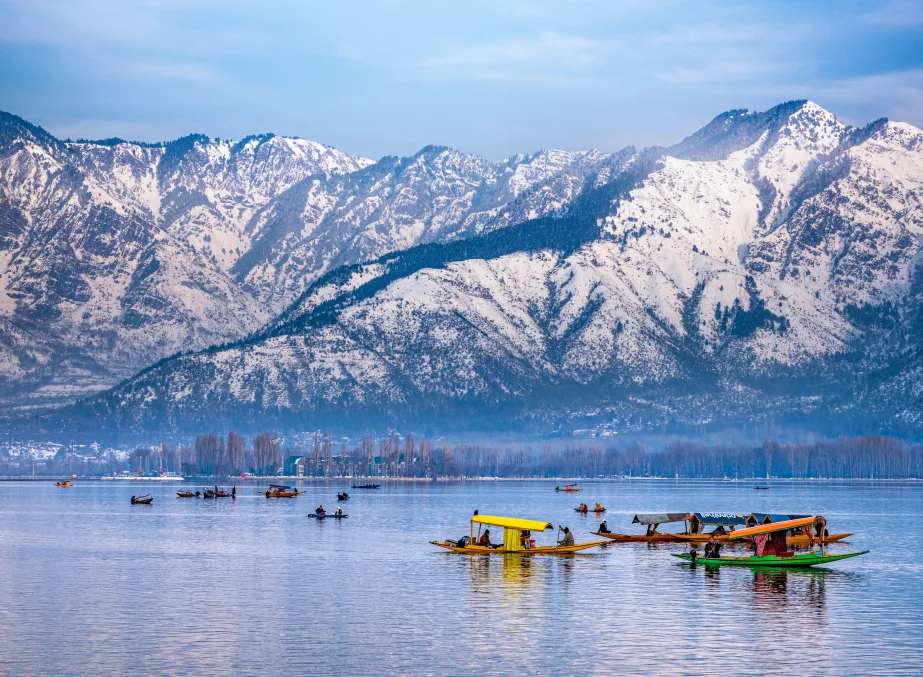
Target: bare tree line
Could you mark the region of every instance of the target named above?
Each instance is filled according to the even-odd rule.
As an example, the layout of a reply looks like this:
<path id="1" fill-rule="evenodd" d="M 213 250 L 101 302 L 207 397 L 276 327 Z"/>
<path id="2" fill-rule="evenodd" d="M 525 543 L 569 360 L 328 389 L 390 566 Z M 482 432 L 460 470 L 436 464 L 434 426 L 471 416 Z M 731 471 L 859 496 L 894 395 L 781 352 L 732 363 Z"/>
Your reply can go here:
<path id="1" fill-rule="evenodd" d="M 267 431 L 248 438 L 232 431 L 225 436 L 209 433 L 198 435 L 192 444 L 173 446 L 166 442 L 157 447 L 138 446 L 125 461 L 111 454 L 96 461 L 100 471 L 169 471 L 187 475 L 235 476 L 244 472 L 268 477 L 282 474 L 314 477 L 369 476 L 421 478 L 450 477 L 504 477 L 513 478 L 588 477 L 755 478 L 896 479 L 923 477 L 923 446 L 881 436 L 847 437 L 813 442 L 785 443 L 768 440 L 759 445 L 712 446 L 688 441 L 673 442 L 651 453 L 640 443 L 621 448 L 589 441 L 555 445 L 454 443 L 438 443 L 392 432 L 379 438 L 367 434 L 356 443 L 336 442 L 326 435 L 317 433 L 306 443 L 285 444 L 282 438 Z M 76 459 L 62 450 L 47 469 L 52 472 L 87 472 L 86 460 Z M 0 474 L 28 474 L 28 468 L 0 456 Z"/>

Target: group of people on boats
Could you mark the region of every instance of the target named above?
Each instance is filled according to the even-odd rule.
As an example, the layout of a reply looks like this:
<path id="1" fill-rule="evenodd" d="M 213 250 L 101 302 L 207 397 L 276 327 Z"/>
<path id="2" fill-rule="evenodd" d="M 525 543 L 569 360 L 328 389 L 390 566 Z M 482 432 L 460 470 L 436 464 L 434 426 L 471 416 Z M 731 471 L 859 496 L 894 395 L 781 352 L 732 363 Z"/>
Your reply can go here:
<path id="1" fill-rule="evenodd" d="M 315 514 L 319 516 L 324 516 L 327 514 L 325 509 L 323 505 L 319 505 L 317 509 L 315 510 Z M 338 507 L 333 514 L 336 516 L 340 516 L 343 515 L 342 508 Z"/>
<path id="2" fill-rule="evenodd" d="M 577 509 L 580 512 L 585 513 L 589 513 L 590 509 L 588 505 L 582 502 Z M 601 506 L 600 502 L 596 502 L 592 512 L 604 512 L 605 508 Z"/>

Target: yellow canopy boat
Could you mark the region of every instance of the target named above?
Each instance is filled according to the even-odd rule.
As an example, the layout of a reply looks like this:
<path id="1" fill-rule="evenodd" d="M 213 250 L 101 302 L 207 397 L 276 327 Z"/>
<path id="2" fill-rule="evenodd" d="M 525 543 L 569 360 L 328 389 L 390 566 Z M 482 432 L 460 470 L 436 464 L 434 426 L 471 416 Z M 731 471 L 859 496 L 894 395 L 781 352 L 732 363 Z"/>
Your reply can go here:
<path id="1" fill-rule="evenodd" d="M 537 546 L 531 532 L 540 532 L 553 529 L 553 525 L 549 522 L 484 515 L 474 515 L 471 520 L 469 535 L 458 540 L 430 541 L 433 545 L 458 553 L 473 555 L 514 554 L 524 555 L 557 554 L 571 554 L 594 547 L 604 545 L 605 541 L 566 544 L 560 543 L 550 546 Z M 483 526 L 504 528 L 503 544 L 480 545 Z M 474 524 L 478 524 L 478 533 L 474 533 Z"/>
<path id="2" fill-rule="evenodd" d="M 70 480 L 64 480 L 55 483 L 56 488 L 57 487 L 71 487 L 72 485 Z"/>

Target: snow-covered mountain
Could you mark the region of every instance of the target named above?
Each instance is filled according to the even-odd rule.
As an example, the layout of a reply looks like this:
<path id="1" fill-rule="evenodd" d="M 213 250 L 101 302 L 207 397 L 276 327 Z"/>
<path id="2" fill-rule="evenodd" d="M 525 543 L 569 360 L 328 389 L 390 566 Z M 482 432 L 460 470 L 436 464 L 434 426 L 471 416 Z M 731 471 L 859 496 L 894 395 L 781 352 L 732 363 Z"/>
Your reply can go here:
<path id="1" fill-rule="evenodd" d="M 284 242 L 307 218 L 301 204 L 322 204 L 323 222 L 344 231 L 338 257 L 309 261 L 311 270 L 325 270 L 284 313 L 245 341 L 164 361 L 113 390 L 71 410 L 79 418 L 138 426 L 229 420 L 354 421 L 363 416 L 481 426 L 497 420 L 604 424 L 638 420 L 660 425 L 784 417 L 835 418 L 844 425 L 920 425 L 921 279 L 923 132 L 909 125 L 880 120 L 857 130 L 811 102 L 797 101 L 761 113 L 731 110 L 673 148 L 566 157 L 575 177 L 542 182 L 542 188 L 516 196 L 509 180 L 467 188 L 477 176 L 516 176 L 527 157 L 491 167 L 432 148 L 404 161 L 383 160 L 376 168 L 324 181 L 306 181 L 274 243 Z M 380 241 L 396 253 L 348 266 L 350 248 Z M 371 214 L 389 216 L 390 228 L 371 226 L 354 238 L 352 224 L 373 222 Z M 431 237 L 420 232 L 427 217 L 438 243 L 409 246 Z M 454 185 L 432 200 L 429 185 Z M 311 195 L 337 197 L 334 207 Z M 251 266 L 244 278 L 258 285 Z M 297 249 L 275 243 L 276 253 Z M 273 266 L 289 266 L 283 254 Z"/>
<path id="2" fill-rule="evenodd" d="M 117 140 L 65 142 L 13 115 L 0 113 L 0 393 L 0 406 L 53 403 L 111 385 L 169 354 L 236 340 L 256 330 L 290 304 L 313 281 L 336 265 L 366 260 L 420 243 L 455 239 L 565 208 L 583 188 L 587 178 L 610 160 L 606 154 L 548 151 L 495 163 L 447 149 L 427 148 L 411 158 L 386 158 L 377 163 L 311 141 L 267 135 L 253 136 L 234 142 L 195 134 L 164 144 L 141 144 Z"/>

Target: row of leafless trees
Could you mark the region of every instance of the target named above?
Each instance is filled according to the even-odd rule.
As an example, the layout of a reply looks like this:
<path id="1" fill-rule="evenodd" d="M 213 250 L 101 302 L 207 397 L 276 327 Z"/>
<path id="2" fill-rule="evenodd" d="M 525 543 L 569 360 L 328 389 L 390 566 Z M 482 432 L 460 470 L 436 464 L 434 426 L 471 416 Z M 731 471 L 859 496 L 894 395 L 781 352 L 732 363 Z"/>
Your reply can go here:
<path id="1" fill-rule="evenodd" d="M 351 476 L 424 477 L 614 477 L 618 476 L 700 478 L 830 478 L 898 479 L 923 477 L 923 446 L 880 436 L 850 437 L 804 443 L 782 443 L 768 440 L 759 445 L 713 446 L 687 441 L 673 442 L 657 452 L 649 452 L 639 443 L 623 448 L 588 442 L 553 445 L 438 443 L 392 432 L 381 438 L 366 436 L 356 443 L 336 442 L 322 433 L 285 442 L 280 437 L 267 432 L 247 438 L 231 430 L 226 437 L 211 433 L 198 435 L 192 444 L 136 448 L 126 460 L 113 453 L 90 460 L 60 451 L 53 461 L 45 463 L 44 473 L 72 473 L 165 470 L 190 475 L 235 475 L 244 472 L 261 475 L 292 474 L 320 477 Z M 0 456 L 0 474 L 29 474 L 29 464 Z"/>

